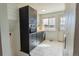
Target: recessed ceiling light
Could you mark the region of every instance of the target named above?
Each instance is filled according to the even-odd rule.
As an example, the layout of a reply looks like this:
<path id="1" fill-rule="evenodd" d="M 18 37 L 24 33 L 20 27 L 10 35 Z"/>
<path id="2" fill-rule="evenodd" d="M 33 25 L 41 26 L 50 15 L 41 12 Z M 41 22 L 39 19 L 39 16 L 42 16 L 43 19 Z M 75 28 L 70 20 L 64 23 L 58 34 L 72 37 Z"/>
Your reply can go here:
<path id="1" fill-rule="evenodd" d="M 47 10 L 40 10 L 44 12 Z"/>

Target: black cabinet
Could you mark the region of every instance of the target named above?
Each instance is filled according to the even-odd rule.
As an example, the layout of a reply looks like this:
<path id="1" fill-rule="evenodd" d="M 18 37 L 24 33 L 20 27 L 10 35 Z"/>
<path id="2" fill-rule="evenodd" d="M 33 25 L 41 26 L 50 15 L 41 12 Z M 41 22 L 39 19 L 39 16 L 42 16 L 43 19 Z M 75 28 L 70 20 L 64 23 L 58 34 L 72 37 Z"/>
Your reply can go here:
<path id="1" fill-rule="evenodd" d="M 37 32 L 37 41 L 39 44 L 43 41 L 45 40 L 45 34 L 42 30 L 42 32 Z"/>
<path id="2" fill-rule="evenodd" d="M 34 48 L 36 47 L 36 34 L 31 34 L 37 31 L 37 11 L 31 7 L 29 6 L 25 6 L 21 8 L 19 8 L 20 24 L 20 37 L 21 41 L 20 39 L 21 43 L 21 51 L 26 53 L 30 54 L 30 51 Z"/>
<path id="3" fill-rule="evenodd" d="M 20 39 L 21 47 L 21 51 L 29 54 L 30 56 L 30 51 L 33 49 L 40 43 L 44 40 L 43 37 L 43 33 L 45 32 L 37 32 L 37 11 L 31 7 L 29 6 L 25 6 L 21 8 L 19 8 L 20 24 Z M 39 43 L 38 44 L 38 42 L 39 42 Z"/>
<path id="4" fill-rule="evenodd" d="M 34 33 L 29 34 L 29 39 L 30 41 L 29 44 L 30 42 L 29 46 L 30 50 L 31 50 L 37 46 L 37 43 L 36 32 Z"/>

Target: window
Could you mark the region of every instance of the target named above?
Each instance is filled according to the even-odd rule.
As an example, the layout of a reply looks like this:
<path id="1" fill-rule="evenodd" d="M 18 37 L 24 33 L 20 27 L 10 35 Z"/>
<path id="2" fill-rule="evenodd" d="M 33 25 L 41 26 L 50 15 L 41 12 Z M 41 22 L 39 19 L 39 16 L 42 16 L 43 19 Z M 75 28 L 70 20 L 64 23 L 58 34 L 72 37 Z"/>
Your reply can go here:
<path id="1" fill-rule="evenodd" d="M 49 18 L 49 29 L 55 31 L 56 30 L 56 26 L 54 25 L 56 25 L 55 18 Z"/>
<path id="2" fill-rule="evenodd" d="M 65 20 L 66 20 L 64 16 L 60 18 L 60 30 L 63 30 L 64 32 L 65 28 Z"/>
<path id="3" fill-rule="evenodd" d="M 48 19 L 43 19 L 43 24 L 44 26 L 48 26 Z"/>
<path id="4" fill-rule="evenodd" d="M 49 25 L 53 27 L 55 26 L 55 18 L 49 18 Z"/>
<path id="5" fill-rule="evenodd" d="M 51 31 L 49 30 L 54 31 L 56 30 L 56 26 L 54 25 L 56 25 L 56 21 L 54 17 L 50 17 L 52 18 L 43 19 L 43 24 L 45 28 L 45 29 Z"/>

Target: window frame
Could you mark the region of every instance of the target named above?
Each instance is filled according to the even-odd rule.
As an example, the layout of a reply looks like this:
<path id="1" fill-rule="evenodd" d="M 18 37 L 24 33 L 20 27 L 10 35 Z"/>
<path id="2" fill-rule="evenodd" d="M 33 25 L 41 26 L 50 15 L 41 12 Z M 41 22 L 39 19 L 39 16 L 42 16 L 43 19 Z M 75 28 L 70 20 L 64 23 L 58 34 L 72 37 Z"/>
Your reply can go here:
<path id="1" fill-rule="evenodd" d="M 45 25 L 43 24 L 44 27 L 49 29 L 49 32 L 51 28 L 53 30 L 51 31 L 56 31 L 56 17 L 47 17 L 49 18 L 44 18 L 41 20 L 48 19 L 48 25 Z M 55 24 L 50 25 L 50 24 L 50 18 L 55 18 L 55 22 L 54 20 Z"/>
<path id="2" fill-rule="evenodd" d="M 64 16 L 60 16 L 59 20 L 60 18 L 60 22 L 59 25 L 60 31 L 65 31 L 66 20 L 65 16 Z M 62 20 L 61 21 L 61 17 L 63 18 L 64 17 L 65 21 L 64 19 L 64 23 L 61 24 Z"/>

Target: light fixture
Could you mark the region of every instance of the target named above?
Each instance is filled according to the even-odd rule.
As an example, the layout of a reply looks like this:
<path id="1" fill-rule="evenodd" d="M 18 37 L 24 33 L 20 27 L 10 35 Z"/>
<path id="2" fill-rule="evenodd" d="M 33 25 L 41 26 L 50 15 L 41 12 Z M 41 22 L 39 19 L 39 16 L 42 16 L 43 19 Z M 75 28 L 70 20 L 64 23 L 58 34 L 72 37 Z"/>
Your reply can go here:
<path id="1" fill-rule="evenodd" d="M 44 12 L 47 10 L 40 10 Z"/>

